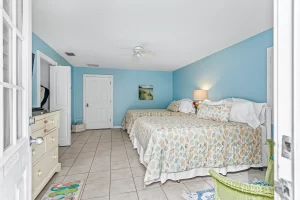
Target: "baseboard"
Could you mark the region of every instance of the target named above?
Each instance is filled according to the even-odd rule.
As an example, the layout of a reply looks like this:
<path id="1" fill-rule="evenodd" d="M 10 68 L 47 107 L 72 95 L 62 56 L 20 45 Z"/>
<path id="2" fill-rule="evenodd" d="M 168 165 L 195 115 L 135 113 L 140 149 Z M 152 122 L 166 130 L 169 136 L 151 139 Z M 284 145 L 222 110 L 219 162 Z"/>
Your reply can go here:
<path id="1" fill-rule="evenodd" d="M 122 126 L 113 126 L 113 128 L 122 128 Z"/>

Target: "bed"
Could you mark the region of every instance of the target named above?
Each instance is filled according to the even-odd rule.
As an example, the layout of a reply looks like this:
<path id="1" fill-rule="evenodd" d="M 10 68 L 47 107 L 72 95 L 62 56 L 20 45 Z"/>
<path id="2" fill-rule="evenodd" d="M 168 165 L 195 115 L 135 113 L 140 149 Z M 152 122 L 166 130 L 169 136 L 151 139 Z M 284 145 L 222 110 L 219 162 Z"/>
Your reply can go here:
<path id="1" fill-rule="evenodd" d="M 176 112 L 170 111 L 166 109 L 138 109 L 136 110 L 128 110 L 125 115 L 124 119 L 122 123 L 122 129 L 127 131 L 129 134 L 131 131 L 131 129 L 136 119 L 147 116 L 180 116 L 193 115 L 195 114 L 188 113 Z"/>
<path id="2" fill-rule="evenodd" d="M 254 129 L 246 124 L 235 122 L 222 122 L 200 119 L 195 116 L 163 116 L 141 117 L 135 120 L 130 133 L 130 138 L 140 157 L 140 162 L 147 168 L 145 175 L 144 182 L 146 185 L 159 181 L 163 183 L 168 179 L 175 180 L 179 180 L 191 178 L 198 176 L 204 176 L 209 175 L 208 171 L 211 167 L 218 172 L 225 175 L 229 172 L 235 172 L 240 171 L 254 167 L 262 167 L 267 165 L 267 146 L 265 144 L 266 139 L 271 138 L 271 111 L 268 107 L 266 110 L 266 122 L 258 128 Z"/>

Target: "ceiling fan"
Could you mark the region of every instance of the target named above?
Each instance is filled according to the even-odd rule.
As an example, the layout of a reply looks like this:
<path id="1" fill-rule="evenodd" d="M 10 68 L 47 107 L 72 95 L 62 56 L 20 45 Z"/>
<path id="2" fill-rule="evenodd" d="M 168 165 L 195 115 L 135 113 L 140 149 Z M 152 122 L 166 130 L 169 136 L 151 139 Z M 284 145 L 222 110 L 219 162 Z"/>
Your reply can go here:
<path id="1" fill-rule="evenodd" d="M 138 65 L 139 61 L 139 59 L 141 59 L 143 57 L 151 58 L 155 58 L 155 54 L 152 52 L 144 49 L 144 47 L 140 46 L 135 46 L 132 50 L 132 54 L 126 54 L 128 55 L 132 55 L 132 61 Z"/>

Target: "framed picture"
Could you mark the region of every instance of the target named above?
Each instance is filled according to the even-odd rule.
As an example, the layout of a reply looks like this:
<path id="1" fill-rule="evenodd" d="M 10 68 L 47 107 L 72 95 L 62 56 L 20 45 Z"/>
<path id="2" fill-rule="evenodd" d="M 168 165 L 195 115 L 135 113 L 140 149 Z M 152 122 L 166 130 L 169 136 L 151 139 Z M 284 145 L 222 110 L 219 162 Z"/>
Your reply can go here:
<path id="1" fill-rule="evenodd" d="M 153 98 L 153 85 L 139 85 L 139 100 L 153 100 L 154 96 Z"/>

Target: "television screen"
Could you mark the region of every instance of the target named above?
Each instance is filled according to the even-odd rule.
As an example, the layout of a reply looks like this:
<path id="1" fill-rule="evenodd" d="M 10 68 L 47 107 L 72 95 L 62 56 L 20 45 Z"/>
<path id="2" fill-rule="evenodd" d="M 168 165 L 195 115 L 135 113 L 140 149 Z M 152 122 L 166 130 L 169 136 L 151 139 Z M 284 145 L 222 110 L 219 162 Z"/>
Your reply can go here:
<path id="1" fill-rule="evenodd" d="M 36 54 L 32 53 L 32 73 L 34 68 L 34 63 L 35 55 Z"/>

